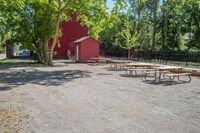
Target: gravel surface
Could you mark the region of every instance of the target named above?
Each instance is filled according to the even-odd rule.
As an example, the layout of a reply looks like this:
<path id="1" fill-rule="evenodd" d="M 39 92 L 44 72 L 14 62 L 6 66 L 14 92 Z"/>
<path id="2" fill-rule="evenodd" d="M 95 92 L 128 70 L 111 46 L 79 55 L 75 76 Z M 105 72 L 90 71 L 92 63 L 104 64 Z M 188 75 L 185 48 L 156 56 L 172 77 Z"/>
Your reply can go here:
<path id="1" fill-rule="evenodd" d="M 122 75 L 126 72 L 114 71 L 110 71 L 106 70 L 104 65 L 86 64 L 66 64 L 58 67 L 36 67 L 24 66 L 10 67 L 6 69 L 0 69 L 0 109 L 8 108 L 12 105 L 20 104 L 23 108 L 23 112 L 28 116 L 28 120 L 27 120 L 21 124 L 22 132 L 41 133 L 200 133 L 200 78 L 193 77 L 191 83 L 185 83 L 175 82 L 172 86 L 165 83 L 158 84 L 154 84 L 151 82 L 144 82 L 142 77 L 125 77 Z M 6 97 L 11 98 L 5 102 Z M 0 128 L 0 132 L 4 129 Z"/>
<path id="2" fill-rule="evenodd" d="M 0 54 L 0 60 L 7 58 L 6 57 L 6 55 L 4 54 Z"/>

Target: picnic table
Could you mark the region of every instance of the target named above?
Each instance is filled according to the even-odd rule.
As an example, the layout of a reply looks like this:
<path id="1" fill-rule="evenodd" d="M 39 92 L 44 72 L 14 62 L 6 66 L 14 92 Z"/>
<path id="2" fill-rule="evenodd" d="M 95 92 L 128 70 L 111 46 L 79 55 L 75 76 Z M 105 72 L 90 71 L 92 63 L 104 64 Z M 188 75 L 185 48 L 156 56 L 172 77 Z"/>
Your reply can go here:
<path id="1" fill-rule="evenodd" d="M 124 67 L 128 64 L 126 63 L 130 63 L 130 61 L 118 60 L 112 60 L 109 68 L 111 68 L 113 70 L 122 70 L 123 68 Z"/>
<path id="2" fill-rule="evenodd" d="M 162 74 L 164 78 L 166 76 L 164 75 L 168 72 L 179 73 L 179 71 L 183 69 L 183 67 L 169 66 L 158 66 L 160 67 L 155 67 L 155 81 L 159 80 L 157 81 L 161 82 L 162 78 L 161 80 Z"/>
<path id="3" fill-rule="evenodd" d="M 156 65 L 148 63 L 147 63 L 130 63 L 125 66 L 135 68 L 140 67 L 145 68 L 149 68 Z"/>
<path id="4" fill-rule="evenodd" d="M 106 58 L 90 58 L 90 60 L 97 62 L 101 62 L 99 63 L 106 62 L 104 63 L 108 62 L 112 62 L 112 59 Z"/>
<path id="5" fill-rule="evenodd" d="M 129 76 L 133 75 L 133 73 L 134 71 L 136 76 L 137 76 L 137 72 L 140 71 L 143 73 L 143 72 L 150 71 L 154 70 L 155 69 L 150 69 L 155 66 L 154 64 L 146 63 L 128 63 L 130 64 L 126 64 L 126 66 L 124 68 L 125 72 L 126 70 L 126 75 L 128 75 L 128 70 L 129 72 Z"/>

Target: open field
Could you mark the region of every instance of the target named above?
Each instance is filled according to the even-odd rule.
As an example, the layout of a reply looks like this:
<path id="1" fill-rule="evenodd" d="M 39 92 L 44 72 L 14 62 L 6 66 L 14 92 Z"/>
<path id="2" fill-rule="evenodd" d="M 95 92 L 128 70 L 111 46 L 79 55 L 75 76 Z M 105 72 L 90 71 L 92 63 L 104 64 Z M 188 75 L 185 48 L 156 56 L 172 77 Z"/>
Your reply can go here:
<path id="1" fill-rule="evenodd" d="M 200 129 L 200 79 L 194 76 L 191 83 L 181 83 L 177 82 L 172 85 L 167 85 L 165 82 L 160 84 L 154 84 L 150 81 L 144 82 L 142 77 L 123 77 L 124 71 L 109 71 L 105 69 L 106 65 L 92 64 L 82 64 L 64 63 L 60 64 L 56 67 L 38 67 L 25 63 L 18 62 L 5 66 L 0 66 L 0 132 L 6 131 L 15 132 L 57 133 L 64 133 L 68 132 L 73 133 L 160 133 L 199 133 Z M 3 117 L 2 114 L 7 114 L 7 118 Z"/>

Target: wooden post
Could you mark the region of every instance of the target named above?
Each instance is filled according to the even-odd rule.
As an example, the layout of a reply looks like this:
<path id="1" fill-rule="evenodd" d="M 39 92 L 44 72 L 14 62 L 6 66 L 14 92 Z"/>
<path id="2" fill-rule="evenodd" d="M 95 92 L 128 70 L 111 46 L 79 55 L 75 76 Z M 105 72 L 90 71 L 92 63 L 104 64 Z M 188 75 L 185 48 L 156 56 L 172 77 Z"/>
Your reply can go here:
<path id="1" fill-rule="evenodd" d="M 6 47 L 6 58 L 10 59 L 11 58 L 13 57 L 13 46 L 9 44 L 7 44 Z"/>

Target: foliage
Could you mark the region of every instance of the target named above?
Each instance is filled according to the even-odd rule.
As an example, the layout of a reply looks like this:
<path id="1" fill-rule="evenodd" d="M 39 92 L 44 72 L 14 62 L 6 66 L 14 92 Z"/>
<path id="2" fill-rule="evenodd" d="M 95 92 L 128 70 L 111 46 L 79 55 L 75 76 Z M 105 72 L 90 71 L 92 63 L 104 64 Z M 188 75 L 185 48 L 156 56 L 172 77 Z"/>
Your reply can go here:
<path id="1" fill-rule="evenodd" d="M 131 25 L 131 22 L 127 17 L 124 22 L 124 28 L 118 33 L 116 38 L 115 41 L 115 45 L 117 45 L 121 48 L 128 50 L 128 58 L 130 58 L 130 51 L 131 49 L 136 48 L 137 44 L 137 37 L 135 33 L 135 29 L 134 28 L 132 23 Z"/>
<path id="2" fill-rule="evenodd" d="M 135 30 L 137 37 L 137 49 L 144 51 L 148 50 L 157 51 L 199 51 L 200 49 L 200 0 L 161 0 L 163 1 L 157 0 L 154 1 L 150 0 L 128 0 L 127 3 L 129 6 L 126 13 L 123 13 L 123 17 L 121 14 L 116 14 L 115 18 L 118 18 L 118 21 L 114 20 L 115 25 L 114 28 L 108 28 L 104 35 L 101 35 L 101 39 L 103 40 L 104 47 L 112 49 L 117 46 L 116 45 L 113 40 L 117 39 L 118 40 L 122 40 L 124 36 L 117 36 L 115 35 L 127 28 L 122 26 L 124 22 L 123 21 L 125 17 L 129 17 L 131 22 L 133 25 L 129 28 Z"/>
<path id="3" fill-rule="evenodd" d="M 0 60 L 0 64 L 15 63 L 16 61 L 15 60 L 11 60 L 3 59 L 5 60 Z"/>
<path id="4" fill-rule="evenodd" d="M 0 16 L 0 22 L 2 26 L 0 29 L 0 35 L 2 39 L 4 44 L 9 44 L 18 43 L 22 44 L 27 48 L 33 51 L 37 54 L 39 61 L 45 64 L 53 65 L 53 55 L 54 47 L 58 44 L 58 39 L 62 34 L 60 27 L 60 24 L 64 21 L 69 21 L 72 14 L 76 15 L 78 20 L 79 20 L 84 24 L 90 27 L 90 34 L 96 38 L 98 38 L 99 33 L 104 29 L 102 28 L 107 22 L 107 13 L 106 0 L 20 0 L 16 1 L 10 0 L 1 0 L 0 7 L 1 11 Z M 9 32 L 13 34 L 11 37 L 5 39 L 5 35 Z M 52 39 L 53 41 L 52 45 L 49 47 L 49 40 Z"/>

